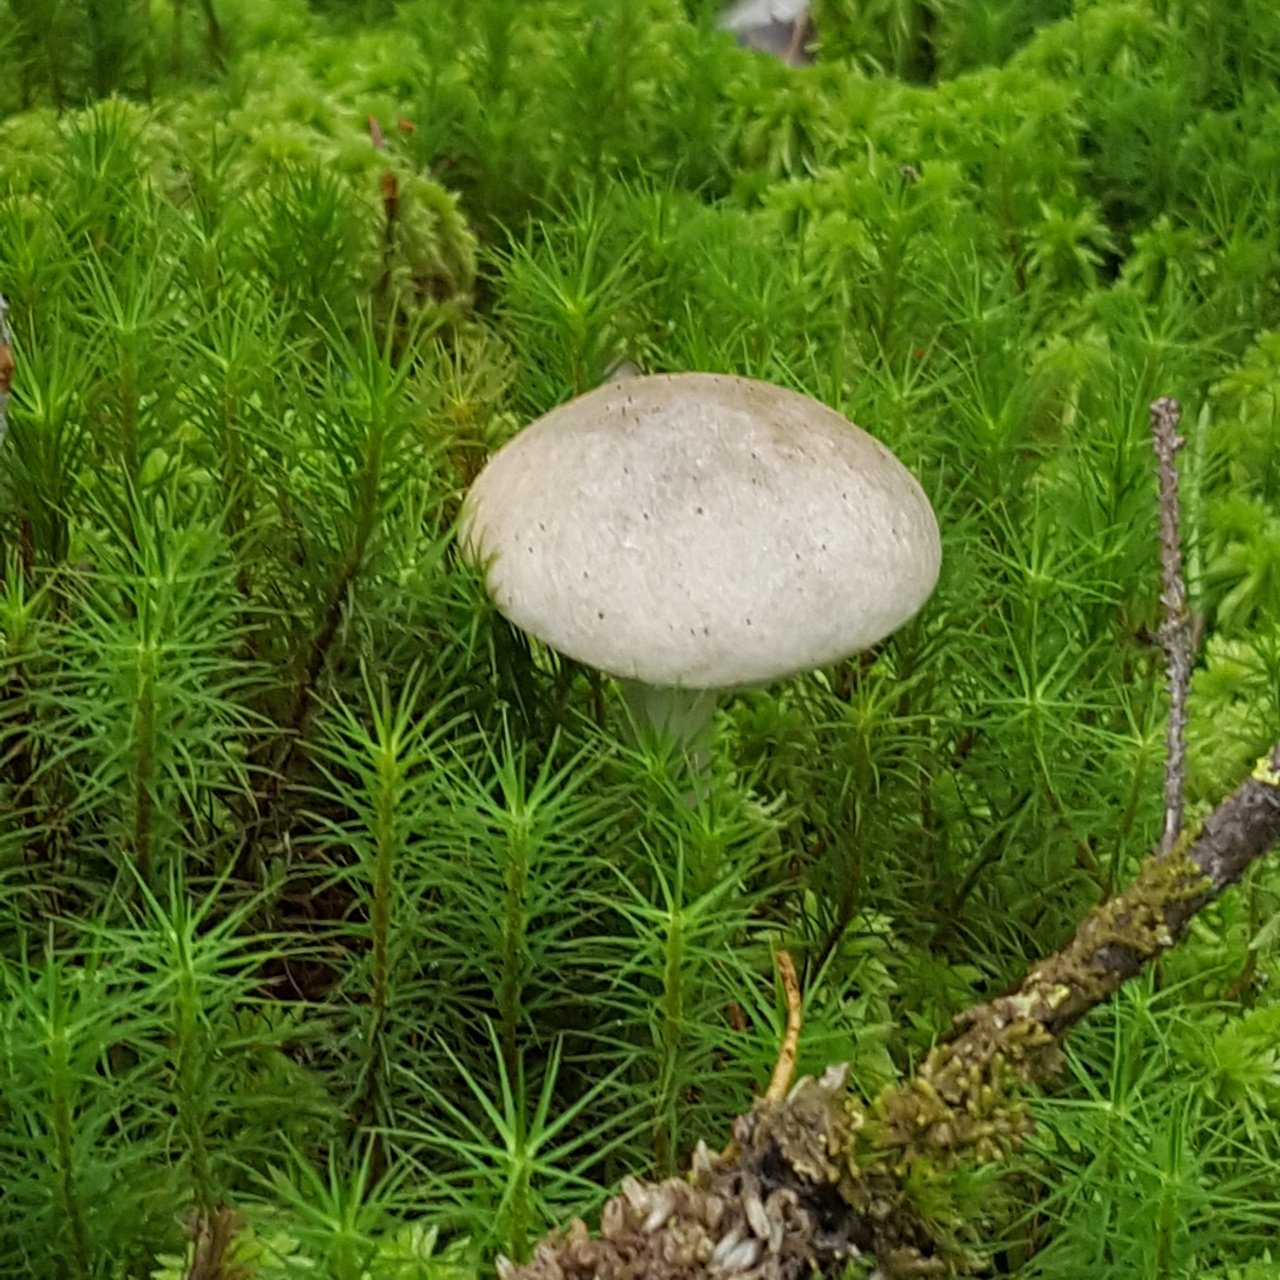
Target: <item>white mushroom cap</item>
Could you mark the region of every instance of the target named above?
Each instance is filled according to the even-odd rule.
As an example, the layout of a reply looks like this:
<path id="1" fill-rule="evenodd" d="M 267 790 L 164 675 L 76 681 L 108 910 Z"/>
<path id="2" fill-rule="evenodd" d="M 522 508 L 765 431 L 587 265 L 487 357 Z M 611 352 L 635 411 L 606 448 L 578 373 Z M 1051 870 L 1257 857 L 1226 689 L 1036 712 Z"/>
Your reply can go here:
<path id="1" fill-rule="evenodd" d="M 711 689 L 767 682 L 836 661 L 887 636 L 919 610 L 936 583 L 942 556 L 937 521 L 919 484 L 885 446 L 818 401 L 770 384 L 731 376 L 687 373 L 638 377 L 599 387 L 536 420 L 492 457 L 467 495 L 462 518 L 462 545 L 486 568 L 487 586 L 498 608 L 510 621 L 561 653 L 618 677 L 658 685 Z"/>

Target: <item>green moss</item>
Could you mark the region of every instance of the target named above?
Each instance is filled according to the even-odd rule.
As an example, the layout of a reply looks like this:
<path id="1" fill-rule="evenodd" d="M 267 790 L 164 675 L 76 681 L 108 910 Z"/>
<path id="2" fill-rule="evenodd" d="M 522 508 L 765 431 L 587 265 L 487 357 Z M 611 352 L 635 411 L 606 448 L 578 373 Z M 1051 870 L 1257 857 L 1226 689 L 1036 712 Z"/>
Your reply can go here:
<path id="1" fill-rule="evenodd" d="M 435 0 L 214 0 L 226 62 L 201 57 L 208 11 L 198 0 L 30 0 L 0 32 L 0 107 L 37 106 L 0 124 L 0 287 L 10 300 L 16 370 L 0 473 L 0 788 L 5 1052 L 21 1066 L 0 1133 L 0 1253 L 47 1280 L 66 1256 L 67 1224 L 52 1215 L 32 954 L 75 977 L 91 940 L 111 940 L 109 1016 L 79 1020 L 73 1137 L 92 1266 L 145 1274 L 159 1239 L 137 1214 L 139 1185 L 172 1253 L 198 1145 L 203 1197 L 270 1195 L 315 1266 L 347 1223 L 387 1240 L 399 1208 L 493 1252 L 591 1205 L 655 1154 L 677 1165 L 700 1138 L 716 1145 L 768 1075 L 783 1017 L 771 997 L 771 948 L 786 945 L 805 969 L 804 1067 L 851 1060 L 860 1097 L 808 1098 L 779 1135 L 795 1165 L 858 1205 L 897 1274 L 961 1267 L 968 1224 L 1014 1243 L 1007 1268 L 1067 1278 L 1237 1269 L 1269 1247 L 1280 1157 L 1267 1037 L 1280 991 L 1270 869 L 1199 919 L 1194 942 L 1073 1032 L 1070 1076 L 1041 1094 L 1067 1027 L 1116 986 L 1099 953 L 1137 964 L 1171 942 L 1166 905 L 1195 901 L 1203 884 L 1179 858 L 1152 869 L 1024 984 L 947 1029 L 956 1010 L 1007 984 L 1137 866 L 1160 829 L 1165 710 L 1148 401 L 1181 398 L 1188 575 L 1209 633 L 1192 696 L 1188 801 L 1197 814 L 1246 774 L 1280 722 L 1276 535 L 1280 8 L 1271 0 L 833 0 L 817 66 L 797 73 L 734 48 L 704 0 L 476 0 L 448 11 Z M 945 530 L 944 577 L 925 611 L 872 655 L 726 704 L 706 807 L 690 808 L 675 775 L 628 752 L 617 691 L 514 634 L 452 553 L 457 502 L 490 451 L 541 411 L 600 380 L 621 356 L 650 371 L 696 367 L 765 377 L 815 394 L 873 431 L 920 476 Z M 163 976 L 125 859 L 145 833 L 157 871 L 180 865 L 194 884 L 227 870 L 215 915 L 230 934 L 274 939 L 246 982 L 291 1012 L 279 1059 L 308 1073 L 316 1098 L 261 1076 L 260 1029 L 218 1014 L 191 1047 L 188 1119 L 173 1125 Z M 391 815 L 366 726 L 409 723 L 433 725 Z M 497 856 L 523 813 L 520 782 L 537 783 L 540 852 L 512 897 Z M 83 20 L 90 12 L 132 18 L 111 99 L 84 110 L 106 46 Z M 370 811 L 404 836 L 370 877 Z M 192 945 L 215 966 L 213 916 Z M 1004 1203 L 977 1193 L 1012 1167 Z M 136 679 L 142 650 L 157 654 L 156 679 Z"/>

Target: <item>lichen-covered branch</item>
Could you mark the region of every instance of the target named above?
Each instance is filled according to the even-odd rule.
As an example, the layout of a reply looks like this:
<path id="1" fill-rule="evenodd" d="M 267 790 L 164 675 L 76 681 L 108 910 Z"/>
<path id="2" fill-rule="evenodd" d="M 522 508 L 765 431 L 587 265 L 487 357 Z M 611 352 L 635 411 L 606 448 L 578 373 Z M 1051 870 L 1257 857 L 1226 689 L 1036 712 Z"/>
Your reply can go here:
<path id="1" fill-rule="evenodd" d="M 1280 747 L 1278 743 L 1242 785 L 1208 817 L 1197 833 L 1148 858 L 1132 886 L 1085 917 L 1066 947 L 1035 965 L 1011 991 L 964 1013 L 911 1077 L 866 1103 L 848 1092 L 844 1066 L 832 1066 L 821 1079 L 803 1079 L 782 1102 L 763 1099 L 734 1125 L 733 1143 L 719 1160 L 700 1149 L 689 1177 L 651 1185 L 628 1179 L 603 1211 L 599 1235 L 593 1237 L 581 1221 L 541 1242 L 528 1266 L 499 1265 L 503 1280 L 798 1280 L 815 1272 L 834 1276 L 861 1254 L 887 1279 L 953 1275 L 966 1258 L 959 1242 L 965 1225 L 937 1191 L 939 1175 L 969 1165 L 999 1160 L 1015 1146 L 1029 1123 L 1018 1092 L 1054 1072 L 1061 1038 L 1076 1022 L 1180 938 L 1188 920 L 1280 840 Z"/>
<path id="2" fill-rule="evenodd" d="M 1208 817 L 1198 833 L 1181 841 L 1168 855 L 1148 857 L 1130 888 L 1088 913 L 1071 939 L 1059 952 L 1035 964 L 1011 992 L 960 1014 L 950 1035 L 931 1052 L 912 1081 L 889 1090 L 874 1105 L 880 1120 L 874 1140 L 878 1150 L 896 1149 L 908 1157 L 918 1151 L 968 1151 L 982 1159 L 996 1154 L 1009 1126 L 990 1128 L 1004 1083 L 1044 1079 L 1057 1064 L 1056 1048 L 1065 1033 L 1091 1009 L 1106 1000 L 1147 963 L 1178 942 L 1190 917 L 1235 881 L 1252 861 L 1280 842 L 1280 743 L 1257 766 L 1252 776 Z M 992 1106 L 975 1096 L 970 1081 L 994 1090 Z M 964 1115 L 943 1114 L 936 1102 L 964 1105 Z"/>

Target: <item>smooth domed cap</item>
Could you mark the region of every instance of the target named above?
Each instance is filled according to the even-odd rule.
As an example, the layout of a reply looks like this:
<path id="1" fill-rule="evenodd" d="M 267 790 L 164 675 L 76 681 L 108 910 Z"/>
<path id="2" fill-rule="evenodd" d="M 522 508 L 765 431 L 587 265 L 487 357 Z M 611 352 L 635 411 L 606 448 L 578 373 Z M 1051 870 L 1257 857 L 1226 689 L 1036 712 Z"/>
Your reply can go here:
<path id="1" fill-rule="evenodd" d="M 599 387 L 536 420 L 492 457 L 468 493 L 462 516 L 462 544 L 486 569 L 487 586 L 499 610 L 517 626 L 572 658 L 619 677 L 690 688 L 721 688 L 767 682 L 838 660 L 887 636 L 919 610 L 936 584 L 942 554 L 936 518 L 919 484 L 885 446 L 816 400 L 770 384 L 731 376 L 687 373 L 638 377 Z"/>

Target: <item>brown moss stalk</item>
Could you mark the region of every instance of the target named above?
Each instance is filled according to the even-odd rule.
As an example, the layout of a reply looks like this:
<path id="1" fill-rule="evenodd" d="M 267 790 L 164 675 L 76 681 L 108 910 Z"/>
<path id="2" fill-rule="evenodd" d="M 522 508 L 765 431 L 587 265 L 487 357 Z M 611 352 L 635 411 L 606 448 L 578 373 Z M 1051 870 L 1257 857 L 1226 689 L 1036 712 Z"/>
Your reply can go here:
<path id="1" fill-rule="evenodd" d="M 765 1097 L 769 1101 L 782 1102 L 791 1088 L 797 1060 L 802 1022 L 802 998 L 796 969 L 790 953 L 784 949 L 778 949 L 776 962 L 786 1001 L 787 1013 L 785 1030 L 778 1057 Z"/>

